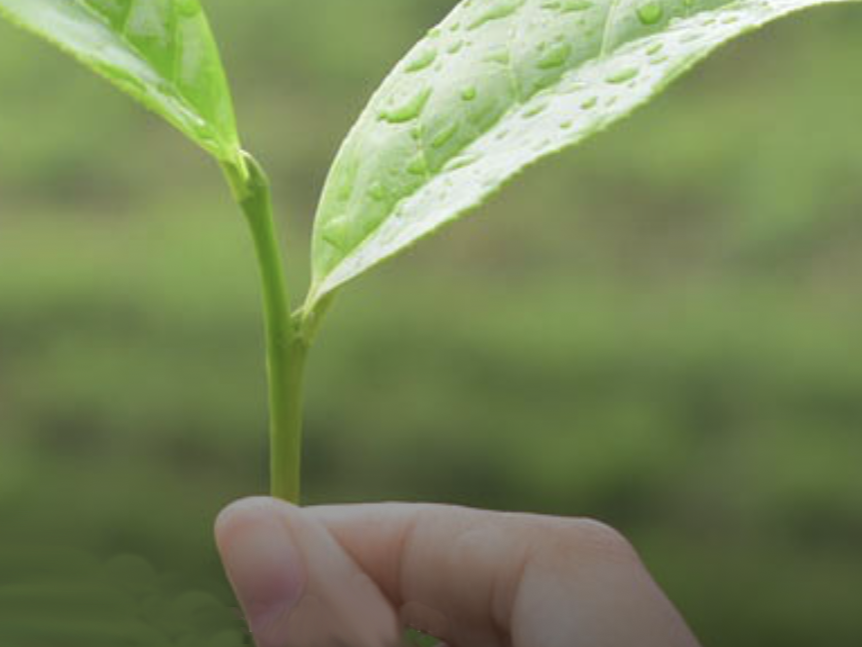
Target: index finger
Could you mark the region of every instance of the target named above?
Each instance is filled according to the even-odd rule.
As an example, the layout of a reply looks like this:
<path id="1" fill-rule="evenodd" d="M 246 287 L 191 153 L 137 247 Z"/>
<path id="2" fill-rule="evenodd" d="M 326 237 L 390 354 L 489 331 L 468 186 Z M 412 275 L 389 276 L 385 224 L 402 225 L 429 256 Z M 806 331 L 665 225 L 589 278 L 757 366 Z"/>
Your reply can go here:
<path id="1" fill-rule="evenodd" d="M 384 504 L 307 508 L 304 512 L 321 521 L 363 570 L 371 576 L 408 624 L 455 644 L 479 647 L 511 644 L 535 647 L 606 645 L 610 647 L 649 646 L 663 647 L 692 646 L 698 644 L 676 611 L 653 581 L 626 540 L 607 526 L 588 520 L 490 512 L 435 505 Z"/>

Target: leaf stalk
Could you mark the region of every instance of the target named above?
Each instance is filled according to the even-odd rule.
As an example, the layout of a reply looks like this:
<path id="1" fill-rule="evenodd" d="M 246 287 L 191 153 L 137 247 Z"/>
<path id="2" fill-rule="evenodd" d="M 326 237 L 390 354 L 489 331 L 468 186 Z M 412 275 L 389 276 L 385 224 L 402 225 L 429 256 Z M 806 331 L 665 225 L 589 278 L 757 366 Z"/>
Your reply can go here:
<path id="1" fill-rule="evenodd" d="M 309 342 L 302 332 L 301 320 L 290 313 L 290 292 L 273 214 L 270 186 L 267 176 L 259 164 L 249 154 L 243 153 L 244 169 L 227 164 L 224 169 L 235 198 L 249 225 L 259 266 L 264 309 L 270 424 L 270 488 L 272 496 L 298 504 L 301 498 L 301 468 L 304 371 Z"/>

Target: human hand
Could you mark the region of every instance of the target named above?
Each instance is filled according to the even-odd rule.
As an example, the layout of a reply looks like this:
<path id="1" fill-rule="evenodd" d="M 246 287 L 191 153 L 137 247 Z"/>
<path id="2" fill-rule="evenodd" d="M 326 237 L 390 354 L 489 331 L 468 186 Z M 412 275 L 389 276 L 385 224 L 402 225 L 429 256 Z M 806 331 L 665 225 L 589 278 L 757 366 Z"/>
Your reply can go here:
<path id="1" fill-rule="evenodd" d="M 697 647 L 697 641 L 624 538 L 611 529 L 595 521 L 480 511 L 439 505 L 388 504 L 299 508 L 269 498 L 243 500 L 228 507 L 217 520 L 216 536 L 224 564 L 259 647 L 390 647 L 398 644 L 403 627 L 421 629 L 455 647 Z"/>

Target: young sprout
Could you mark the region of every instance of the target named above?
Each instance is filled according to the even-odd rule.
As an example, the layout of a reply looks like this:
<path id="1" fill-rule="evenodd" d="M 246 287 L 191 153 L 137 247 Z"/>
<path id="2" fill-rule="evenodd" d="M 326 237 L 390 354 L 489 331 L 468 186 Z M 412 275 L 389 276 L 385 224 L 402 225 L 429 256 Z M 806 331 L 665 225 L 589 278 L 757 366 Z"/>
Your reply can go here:
<path id="1" fill-rule="evenodd" d="M 259 263 L 264 303 L 270 395 L 271 473 L 272 495 L 299 502 L 303 382 L 306 355 L 328 306 L 343 285 L 477 207 L 512 177 L 541 158 L 581 142 L 640 107 L 724 43 L 798 10 L 841 0 L 463 0 L 413 48 L 385 80 L 345 140 L 329 174 L 317 212 L 312 245 L 312 282 L 305 300 L 293 311 L 289 277 L 285 272 L 272 213 L 269 184 L 261 166 L 240 146 L 228 84 L 211 31 L 198 0 L 0 0 L 0 15 L 55 44 L 176 127 L 219 162 L 250 228 Z"/>

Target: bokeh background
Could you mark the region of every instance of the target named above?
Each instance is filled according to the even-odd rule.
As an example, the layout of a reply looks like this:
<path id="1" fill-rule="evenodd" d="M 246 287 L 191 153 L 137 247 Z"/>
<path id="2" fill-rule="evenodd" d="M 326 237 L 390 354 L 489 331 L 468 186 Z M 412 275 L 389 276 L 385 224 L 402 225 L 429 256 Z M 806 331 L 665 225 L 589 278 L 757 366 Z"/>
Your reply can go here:
<path id="1" fill-rule="evenodd" d="M 474 216 L 344 291 L 313 353 L 309 382 L 305 486 L 309 502 L 423 500 L 601 518 L 626 533 L 706 644 L 745 647 L 862 644 L 862 223 L 862 67 L 862 11 L 849 5 L 796 16 L 725 49 L 633 118 L 523 176 Z M 0 24 L 0 545 L 11 546 L 0 557 L 0 617 L 8 628 L 27 568 L 64 549 L 87 551 L 102 565 L 183 593 L 189 610 L 209 595 L 230 604 L 211 541 L 211 521 L 224 503 L 266 489 L 265 389 L 256 270 L 247 233 L 214 165 L 189 143 L 104 83 L 34 39 Z M 452 0 L 323 0 L 312 2 L 210 0 L 207 4 L 232 79 L 244 143 L 270 168 L 294 274 L 305 280 L 307 242 L 318 192 L 338 143 L 378 82 L 407 48 L 454 4 Z M 20 634 L 10 647 L 37 645 Z"/>

